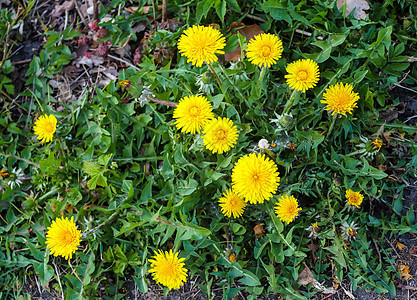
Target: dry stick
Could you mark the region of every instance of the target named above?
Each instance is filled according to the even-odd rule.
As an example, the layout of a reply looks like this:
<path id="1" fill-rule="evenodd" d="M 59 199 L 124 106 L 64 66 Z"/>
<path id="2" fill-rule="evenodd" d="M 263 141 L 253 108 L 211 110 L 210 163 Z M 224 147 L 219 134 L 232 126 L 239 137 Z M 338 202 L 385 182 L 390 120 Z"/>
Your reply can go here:
<path id="1" fill-rule="evenodd" d="M 390 241 L 386 238 L 386 240 L 390 245 L 398 257 L 400 256 L 396 249 L 395 248 Z"/>
<path id="2" fill-rule="evenodd" d="M 135 66 L 127 61 L 112 55 L 108 54 L 107 56 L 113 59 L 124 63 L 131 67 L 132 67 L 138 71 L 141 71 L 141 69 Z"/>
<path id="3" fill-rule="evenodd" d="M 73 268 L 70 262 L 70 260 L 68 260 L 68 263 L 74 275 L 78 278 L 82 285 L 83 287 L 84 283 L 83 282 L 79 277 Z"/>
<path id="4" fill-rule="evenodd" d="M 375 239 L 372 238 L 372 240 L 374 244 L 377 251 L 378 257 L 379 257 L 379 261 L 382 265 L 382 260 L 378 245 L 377 244 L 375 240 Z"/>
<path id="5" fill-rule="evenodd" d="M 162 22 L 164 22 L 165 21 L 167 12 L 166 13 L 167 9 L 167 5 L 166 0 L 163 0 L 162 3 Z"/>
<path id="6" fill-rule="evenodd" d="M 23 158 L 21 158 L 13 154 L 4 154 L 0 153 L 0 156 L 11 157 L 12 157 L 19 160 L 23 161 L 34 166 L 38 168 L 40 168 L 40 165 Z"/>
<path id="7" fill-rule="evenodd" d="M 62 300 L 65 300 L 62 286 L 60 279 L 60 275 L 58 271 L 57 267 L 54 261 L 52 262 L 55 268 L 55 269 L 57 276 L 60 287 L 61 288 Z"/>
<path id="8" fill-rule="evenodd" d="M 149 101 L 150 100 L 157 103 L 168 106 L 173 107 L 177 107 L 178 104 L 177 103 L 161 100 L 158 99 L 153 97 L 149 97 Z"/>
<path id="9" fill-rule="evenodd" d="M 10 64 L 15 65 L 29 63 L 33 60 L 31 59 L 28 59 L 24 60 L 13 62 Z"/>
<path id="10" fill-rule="evenodd" d="M 98 19 L 98 0 L 93 0 L 93 9 L 94 7 L 93 16 L 93 21 Z"/>
<path id="11" fill-rule="evenodd" d="M 75 5 L 75 7 L 82 21 L 87 28 L 88 26 L 88 24 L 85 19 L 83 15 L 82 14 L 81 10 L 78 4 L 77 0 L 73 0 Z"/>

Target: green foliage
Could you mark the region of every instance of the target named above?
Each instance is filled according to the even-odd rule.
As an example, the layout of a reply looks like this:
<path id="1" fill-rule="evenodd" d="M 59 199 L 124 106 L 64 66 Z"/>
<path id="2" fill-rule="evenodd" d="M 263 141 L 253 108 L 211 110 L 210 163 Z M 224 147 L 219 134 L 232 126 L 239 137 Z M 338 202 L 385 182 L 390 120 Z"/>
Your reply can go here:
<path id="1" fill-rule="evenodd" d="M 197 275 L 206 283 L 198 285 L 208 298 L 213 298 L 213 290 L 219 290 L 223 299 L 231 299 L 243 291 L 249 300 L 274 293 L 290 299 L 310 299 L 323 289 L 322 283 L 334 279 L 350 281 L 354 290 L 361 287 L 396 296 L 393 280 L 397 275 L 394 254 L 384 247 L 384 238 L 392 239 L 394 234 L 417 233 L 414 207 L 403 209 L 404 180 L 415 174 L 417 166 L 417 150 L 412 140 L 417 127 L 398 121 L 387 123 L 378 116 L 399 103 L 389 95 L 389 88 L 402 82 L 415 87 L 417 72 L 414 65 L 408 62 L 408 57 L 415 56 L 416 7 L 407 2 L 394 0 L 371 4 L 368 19 L 357 20 L 338 10 L 334 1 L 307 1 L 279 0 L 258 1 L 215 0 L 211 1 L 174 1 L 167 11 L 185 25 L 218 23 L 225 36 L 232 22 L 259 20 L 264 31 L 278 35 L 283 40 L 284 56 L 264 73 L 243 56 L 248 43 L 242 34 L 228 36 L 226 51 L 231 51 L 239 45 L 243 59 L 238 62 L 213 63 L 213 71 L 205 64 L 200 68 L 193 67 L 174 49 L 183 29 L 152 28 L 147 15 L 139 11 L 146 3 L 140 1 L 138 11 L 127 17 L 119 15 L 99 25 L 111 32 L 106 41 L 117 47 L 139 39 L 131 27 L 134 22 L 145 22 L 149 27 L 147 45 L 139 65 L 121 71 L 118 80 L 100 88 L 95 85 L 69 104 L 62 104 L 63 111 L 56 111 L 57 97 L 48 82 L 73 60 L 71 41 L 82 34 L 69 26 L 62 32 L 48 31 L 44 33 L 46 41 L 39 55 L 33 57 L 26 75 L 27 92 L 20 93 L 31 101 L 6 107 L 0 118 L 0 165 L 12 175 L 0 179 L 0 268 L 5 271 L 0 276 L 0 293 L 17 300 L 23 289 L 16 288 L 25 276 L 36 276 L 42 285 L 53 282 L 53 288 L 70 299 L 95 298 L 97 289 L 104 287 L 106 297 L 123 298 L 120 290 L 125 280 L 134 281 L 140 292 L 146 293 L 151 285 L 148 260 L 157 249 L 178 251 L 185 262 L 189 278 Z M 250 152 L 262 152 L 277 164 L 281 179 L 277 194 L 263 204 L 248 205 L 242 217 L 236 219 L 223 217 L 217 201 L 231 185 L 232 169 L 239 158 Z M 232 119 L 240 132 L 236 145 L 225 154 L 214 154 L 205 148 L 201 135 L 184 134 L 174 126 L 173 105 L 186 95 L 204 94 L 212 104 L 214 115 Z M 71 262 L 52 256 L 46 248 L 46 235 L 51 222 L 62 215 L 74 218 L 84 237 Z M 299 58 L 311 58 L 320 65 L 320 81 L 315 87 L 292 98 L 292 92 L 285 82 L 286 66 Z M 320 102 L 326 89 L 338 82 L 351 83 L 361 98 L 353 113 L 333 118 Z M 286 225 L 275 215 L 274 206 L 280 195 L 295 195 L 303 209 L 292 223 Z M 58 128 L 51 143 L 40 143 L 33 134 L 33 121 L 41 114 L 54 114 L 58 119 Z M 1 63 L 0 86 L 3 95 L 12 96 L 16 91 L 8 76 L 14 69 L 9 59 Z M 366 197 L 360 209 L 347 205 L 345 194 L 347 189 L 359 191 Z M 5 37 L 14 15 L 3 9 L 1 13 L 0 36 Z M 299 277 L 308 265 L 315 279 L 308 284 L 300 283 Z M 126 1 L 112 1 L 108 8 L 101 10 L 100 17 L 124 5 Z M 197 79 L 204 77 L 213 92 L 201 89 Z M 371 145 L 376 137 L 384 142 L 379 152 Z M 287 116 L 281 115 L 290 98 L 294 100 Z M 270 148 L 260 148 L 258 143 L 263 138 L 269 140 Z M 159 59 L 157 51 L 162 48 L 171 54 Z M 381 211 L 382 216 L 372 214 L 371 204 Z M 119 85 L 123 79 L 131 82 L 126 88 Z M 15 117 L 20 110 L 25 111 L 25 116 Z M 389 207 L 390 217 L 383 215 Z M 320 229 L 312 230 L 314 222 Z"/>

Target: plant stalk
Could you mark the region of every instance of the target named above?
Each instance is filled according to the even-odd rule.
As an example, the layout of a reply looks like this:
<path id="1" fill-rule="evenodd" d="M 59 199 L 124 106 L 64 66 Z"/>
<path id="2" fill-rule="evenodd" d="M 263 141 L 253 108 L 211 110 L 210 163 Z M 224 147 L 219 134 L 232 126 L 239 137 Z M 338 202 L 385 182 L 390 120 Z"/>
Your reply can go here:
<path id="1" fill-rule="evenodd" d="M 287 102 L 285 106 L 283 111 L 283 115 L 288 113 L 291 108 L 292 108 L 295 98 L 300 95 L 299 94 L 300 92 L 298 90 L 294 89 L 291 95 L 289 100 Z"/>
<path id="2" fill-rule="evenodd" d="M 334 127 L 336 119 L 337 119 L 338 114 L 336 112 L 333 116 L 331 125 L 330 126 L 329 130 L 326 136 L 326 140 L 328 139 Z"/>

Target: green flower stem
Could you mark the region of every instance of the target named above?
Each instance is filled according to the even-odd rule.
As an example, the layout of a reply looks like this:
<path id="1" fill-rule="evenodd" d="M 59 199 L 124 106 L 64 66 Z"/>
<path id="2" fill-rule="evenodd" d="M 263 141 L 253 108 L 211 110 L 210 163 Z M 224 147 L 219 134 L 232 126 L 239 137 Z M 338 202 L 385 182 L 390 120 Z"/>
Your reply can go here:
<path id="1" fill-rule="evenodd" d="M 338 114 L 336 112 L 333 116 L 332 122 L 330 126 L 329 130 L 326 136 L 326 140 L 328 139 L 334 127 L 336 119 L 337 119 Z"/>
<path id="2" fill-rule="evenodd" d="M 240 89 L 237 88 L 233 82 L 226 73 L 225 71 L 219 63 L 218 65 L 229 82 L 238 93 L 241 99 L 244 99 L 245 98 L 241 92 Z"/>
<path id="3" fill-rule="evenodd" d="M 289 111 L 292 107 L 295 99 L 300 95 L 300 91 L 293 89 L 293 91 L 291 95 L 289 100 L 287 102 L 285 106 L 283 111 L 283 115 L 289 112 Z"/>
<path id="4" fill-rule="evenodd" d="M 266 205 L 269 213 L 272 220 L 277 233 L 285 244 L 291 249 L 295 252 L 296 250 L 292 245 L 288 243 L 284 236 L 282 235 L 280 231 L 281 231 L 279 227 L 280 227 L 277 222 L 276 224 L 277 218 L 273 210 L 270 205 Z M 281 226 L 283 226 L 282 223 Z"/>
<path id="5" fill-rule="evenodd" d="M 215 77 L 217 81 L 219 87 L 222 93 L 224 94 L 224 91 L 223 90 L 221 81 L 217 73 L 211 64 L 207 64 L 210 69 L 212 73 Z"/>
<path id="6" fill-rule="evenodd" d="M 259 97 L 260 96 L 262 88 L 262 83 L 265 76 L 266 71 L 267 69 L 266 67 L 262 67 L 259 78 L 257 87 L 256 94 Z"/>
<path id="7" fill-rule="evenodd" d="M 209 67 L 211 71 L 214 75 L 215 77 L 222 94 L 223 94 L 225 98 L 227 103 L 231 103 L 231 101 L 228 95 L 229 94 L 224 93 L 224 92 L 221 81 L 217 73 L 211 64 L 207 64 Z"/>

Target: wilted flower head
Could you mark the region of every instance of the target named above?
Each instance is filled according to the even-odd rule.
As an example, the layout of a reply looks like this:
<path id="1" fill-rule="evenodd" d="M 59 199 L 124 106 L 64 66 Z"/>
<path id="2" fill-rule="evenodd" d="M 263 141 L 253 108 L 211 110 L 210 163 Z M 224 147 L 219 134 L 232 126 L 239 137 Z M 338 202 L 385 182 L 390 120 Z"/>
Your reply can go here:
<path id="1" fill-rule="evenodd" d="M 21 182 L 25 179 L 24 174 L 22 171 L 22 168 L 19 168 L 17 171 L 16 168 L 13 168 L 9 178 L 8 179 L 7 183 L 10 187 L 12 190 L 15 186 L 19 187 L 23 183 Z"/>
<path id="2" fill-rule="evenodd" d="M 341 235 L 343 240 L 347 242 L 350 242 L 352 238 L 356 240 L 357 230 L 359 228 L 355 223 L 353 220 L 349 225 L 347 222 L 344 222 L 341 227 Z"/>
<path id="3" fill-rule="evenodd" d="M 313 223 L 305 229 L 310 232 L 308 237 L 314 239 L 318 237 L 318 233 L 320 232 L 320 228 L 317 223 L 319 222 L 314 222 L 316 223 Z"/>
<path id="4" fill-rule="evenodd" d="M 214 88 L 213 75 L 211 72 L 208 71 L 204 73 L 197 76 L 197 79 L 195 85 L 199 87 L 199 92 L 205 93 L 206 94 L 210 94 L 214 92 Z"/>
<path id="5" fill-rule="evenodd" d="M 379 152 L 383 144 L 382 140 L 381 140 L 377 138 L 376 139 L 372 141 L 373 146 L 374 144 L 374 149 L 378 152 Z"/>

